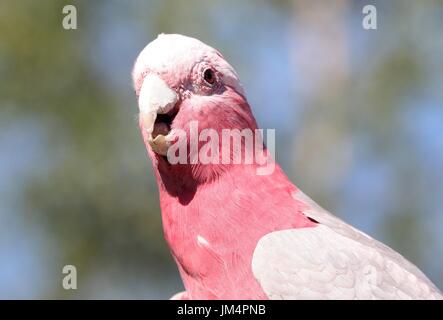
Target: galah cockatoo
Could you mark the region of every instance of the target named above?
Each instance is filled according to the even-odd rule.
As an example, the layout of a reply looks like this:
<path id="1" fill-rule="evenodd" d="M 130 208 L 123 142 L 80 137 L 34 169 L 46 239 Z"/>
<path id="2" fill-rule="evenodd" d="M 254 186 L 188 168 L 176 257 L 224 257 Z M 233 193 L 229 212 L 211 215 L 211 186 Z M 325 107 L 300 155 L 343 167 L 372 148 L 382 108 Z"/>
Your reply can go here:
<path id="1" fill-rule="evenodd" d="M 186 290 L 174 296 L 179 299 L 442 299 L 442 293 L 419 269 L 395 251 L 349 225 L 320 207 L 291 183 L 277 164 L 270 174 L 257 174 L 262 163 L 241 161 L 237 164 L 226 161 L 206 163 L 191 160 L 191 122 L 198 121 L 198 134 L 206 128 L 221 136 L 224 129 L 250 130 L 256 133 L 257 125 L 236 72 L 218 51 L 196 39 L 176 34 L 161 34 L 144 48 L 136 60 L 132 75 L 140 113 L 139 123 L 158 183 L 164 235 L 176 262 Z M 218 150 L 211 150 L 216 157 L 221 157 L 222 151 L 247 153 L 246 139 L 241 139 L 240 150 L 222 144 L 221 138 L 217 143 Z M 183 145 L 174 150 L 187 152 L 185 162 L 171 163 L 168 152 L 179 143 Z M 264 146 L 262 156 L 269 160 L 270 152 Z M 196 144 L 199 149 L 205 141 L 209 141 L 208 136 Z"/>

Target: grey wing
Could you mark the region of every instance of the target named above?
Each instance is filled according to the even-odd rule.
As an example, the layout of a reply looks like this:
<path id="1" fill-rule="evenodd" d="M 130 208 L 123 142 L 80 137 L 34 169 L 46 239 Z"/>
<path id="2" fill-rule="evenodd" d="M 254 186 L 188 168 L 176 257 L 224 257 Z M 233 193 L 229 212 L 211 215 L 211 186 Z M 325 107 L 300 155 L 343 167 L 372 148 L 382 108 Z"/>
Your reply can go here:
<path id="1" fill-rule="evenodd" d="M 271 233 L 264 236 L 260 239 L 253 254 L 252 265 L 253 274 L 267 295 L 271 299 L 443 299 L 442 294 L 424 274 L 415 266 L 393 250 L 354 228 L 321 208 L 300 191 L 293 196 L 307 204 L 308 209 L 303 213 L 319 222 L 318 226 L 311 228 L 307 228 L 284 230 Z"/>

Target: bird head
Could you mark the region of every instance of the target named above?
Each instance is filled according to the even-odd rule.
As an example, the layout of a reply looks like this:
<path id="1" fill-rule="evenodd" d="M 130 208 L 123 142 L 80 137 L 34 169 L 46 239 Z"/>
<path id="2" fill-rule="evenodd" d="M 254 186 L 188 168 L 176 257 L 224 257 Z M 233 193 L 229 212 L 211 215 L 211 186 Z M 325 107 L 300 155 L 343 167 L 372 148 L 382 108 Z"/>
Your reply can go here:
<path id="1" fill-rule="evenodd" d="M 151 157 L 156 165 L 162 165 L 169 170 L 175 169 L 168 162 L 168 152 L 179 141 L 179 132 L 187 134 L 185 141 L 186 159 L 195 179 L 198 176 L 207 178 L 224 169 L 221 165 L 215 166 L 211 164 L 205 167 L 200 163 L 190 160 L 192 149 L 190 141 L 193 121 L 198 123 L 197 134 L 206 129 L 211 129 L 221 136 L 223 129 L 235 129 L 242 130 L 246 128 L 255 130 L 257 126 L 248 103 L 241 83 L 234 69 L 218 51 L 196 39 L 176 34 L 161 34 L 143 49 L 136 60 L 132 74 L 135 91 L 138 100 L 140 128 Z M 177 164 L 176 167 L 182 168 L 187 165 Z M 198 147 L 202 147 L 202 142 L 198 141 Z M 206 174 L 202 168 L 207 168 Z"/>

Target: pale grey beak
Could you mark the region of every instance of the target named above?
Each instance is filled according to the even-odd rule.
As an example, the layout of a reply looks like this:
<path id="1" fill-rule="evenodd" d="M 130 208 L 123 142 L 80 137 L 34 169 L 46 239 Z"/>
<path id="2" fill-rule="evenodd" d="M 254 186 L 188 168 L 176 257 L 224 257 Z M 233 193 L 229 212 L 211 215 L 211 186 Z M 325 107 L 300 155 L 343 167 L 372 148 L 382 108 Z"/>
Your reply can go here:
<path id="1" fill-rule="evenodd" d="M 157 114 L 166 114 L 174 108 L 178 100 L 178 96 L 176 92 L 169 87 L 160 77 L 154 74 L 148 74 L 144 80 L 140 92 L 138 102 L 143 129 L 147 131 L 148 135 L 148 141 L 154 152 L 162 155 L 166 155 L 168 149 L 171 144 L 172 136 L 171 132 L 165 136 L 160 134 L 153 138 L 152 134 L 154 130 L 155 121 L 157 117 Z"/>

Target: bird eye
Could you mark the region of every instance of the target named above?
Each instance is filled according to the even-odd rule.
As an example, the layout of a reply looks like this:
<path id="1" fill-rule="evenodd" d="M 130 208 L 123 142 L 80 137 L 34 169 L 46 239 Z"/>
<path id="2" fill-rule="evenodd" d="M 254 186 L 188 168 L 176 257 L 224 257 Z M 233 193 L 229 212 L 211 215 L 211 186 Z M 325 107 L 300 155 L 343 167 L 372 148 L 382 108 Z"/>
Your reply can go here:
<path id="1" fill-rule="evenodd" d="M 204 72 L 203 77 L 206 82 L 211 85 L 213 85 L 214 84 L 216 79 L 214 71 L 211 69 L 206 69 Z"/>

